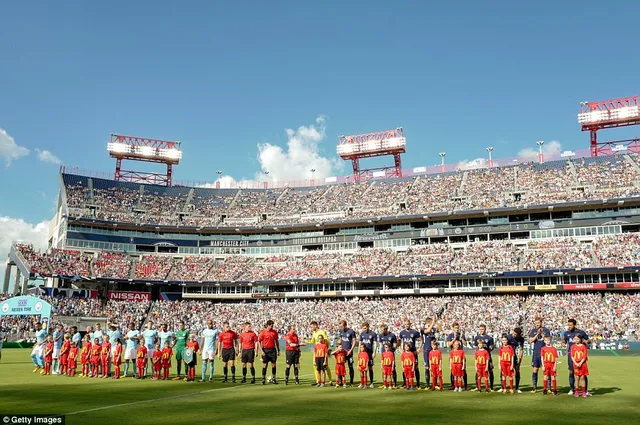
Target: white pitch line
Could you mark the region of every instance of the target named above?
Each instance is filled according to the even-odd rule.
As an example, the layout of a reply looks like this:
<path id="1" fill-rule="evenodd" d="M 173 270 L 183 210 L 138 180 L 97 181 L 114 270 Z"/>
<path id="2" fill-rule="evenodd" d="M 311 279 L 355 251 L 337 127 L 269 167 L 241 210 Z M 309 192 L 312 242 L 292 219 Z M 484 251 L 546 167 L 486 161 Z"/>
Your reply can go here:
<path id="1" fill-rule="evenodd" d="M 251 388 L 252 386 L 237 385 L 228 387 L 211 389 L 198 392 L 195 393 L 181 394 L 173 396 L 154 399 L 136 401 L 134 402 L 124 403 L 113 405 L 103 406 L 95 408 L 82 410 L 66 413 L 66 415 L 72 415 L 92 412 L 114 408 L 129 406 L 146 403 L 175 399 L 188 397 L 201 394 L 225 390 L 230 390 L 242 388 Z M 304 375 L 300 375 L 301 379 L 303 377 L 313 376 L 313 374 L 308 374 Z"/>
<path id="2" fill-rule="evenodd" d="M 223 390 L 230 390 L 236 388 L 240 388 L 240 386 L 233 387 L 219 388 L 193 393 L 181 394 L 173 396 L 139 401 L 124 403 L 113 405 L 103 406 L 96 408 L 89 409 L 71 412 L 65 415 L 73 415 L 83 413 L 93 412 L 103 410 L 120 407 L 130 406 L 144 403 L 161 401 L 181 398 L 188 397 L 205 393 Z"/>

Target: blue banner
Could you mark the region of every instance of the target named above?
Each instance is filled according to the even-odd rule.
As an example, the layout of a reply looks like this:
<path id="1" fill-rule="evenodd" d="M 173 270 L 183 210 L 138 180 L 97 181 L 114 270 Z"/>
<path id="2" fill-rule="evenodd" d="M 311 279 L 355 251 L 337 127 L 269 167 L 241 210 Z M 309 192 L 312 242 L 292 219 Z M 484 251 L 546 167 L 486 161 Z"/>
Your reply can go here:
<path id="1" fill-rule="evenodd" d="M 41 316 L 40 320 L 43 324 L 43 328 L 47 329 L 49 324 L 52 308 L 52 306 L 41 298 L 30 296 L 21 296 L 10 298 L 0 303 L 0 316 L 26 316 L 37 315 Z"/>

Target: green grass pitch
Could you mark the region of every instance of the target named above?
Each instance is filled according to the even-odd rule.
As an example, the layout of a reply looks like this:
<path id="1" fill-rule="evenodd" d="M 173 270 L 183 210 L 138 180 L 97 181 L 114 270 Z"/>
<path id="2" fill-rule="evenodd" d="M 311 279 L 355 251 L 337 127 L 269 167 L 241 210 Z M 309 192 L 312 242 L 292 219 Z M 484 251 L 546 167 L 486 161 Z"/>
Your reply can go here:
<path id="1" fill-rule="evenodd" d="M 115 423 L 138 424 L 222 423 L 226 425 L 251 423 L 272 424 L 381 423 L 449 423 L 458 425 L 483 423 L 495 425 L 542 424 L 600 425 L 616 421 L 624 425 L 640 423 L 640 357 L 592 356 L 590 360 L 590 384 L 594 396 L 587 399 L 566 396 L 568 380 L 565 363 L 559 365 L 559 383 L 563 394 L 557 397 L 531 393 L 531 369 L 524 358 L 522 369 L 522 394 L 430 392 L 423 391 L 407 392 L 401 390 L 316 388 L 312 387 L 311 353 L 304 353 L 301 367 L 302 385 L 283 385 L 284 366 L 282 357 L 278 369 L 279 385 L 220 384 L 221 362 L 216 361 L 216 383 L 189 383 L 173 381 L 86 379 L 34 374 L 28 350 L 4 349 L 0 363 L 0 414 L 65 414 L 67 424 L 106 424 Z M 376 381 L 381 376 L 376 364 Z M 445 370 L 445 384 L 448 383 L 448 370 Z"/>

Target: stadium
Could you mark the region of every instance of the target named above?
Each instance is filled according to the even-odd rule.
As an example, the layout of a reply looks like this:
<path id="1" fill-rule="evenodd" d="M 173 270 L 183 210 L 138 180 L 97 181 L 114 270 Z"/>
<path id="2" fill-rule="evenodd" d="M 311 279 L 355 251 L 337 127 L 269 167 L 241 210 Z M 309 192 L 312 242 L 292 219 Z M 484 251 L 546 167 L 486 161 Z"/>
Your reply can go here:
<path id="1" fill-rule="evenodd" d="M 640 122 L 640 96 L 630 96 L 635 89 L 633 4 L 584 7 L 577 14 L 574 5 L 513 4 L 491 8 L 485 4 L 369 3 L 331 2 L 290 4 L 193 2 L 188 8 L 138 2 L 85 5 L 44 3 L 39 10 L 19 3 L 7 4 L 0 37 L 2 97 L 0 108 L 0 340 L 0 416 L 2 423 L 29 424 L 222 424 L 439 423 L 507 425 L 640 423 L 640 138 L 632 136 Z M 591 35 L 591 28 L 616 27 L 616 39 Z"/>
<path id="2" fill-rule="evenodd" d="M 153 350 L 161 326 L 174 333 L 184 328 L 201 342 L 209 320 L 219 330 L 226 321 L 239 335 L 247 321 L 259 331 L 270 320 L 284 349 L 291 328 L 311 344 L 318 343 L 312 321 L 327 333 L 330 350 L 353 341 L 342 339 L 341 319 L 357 330 L 367 322 L 380 337 L 383 323 L 395 336 L 414 328 L 422 330 L 415 349 L 417 387 L 425 390 L 422 353 L 434 339 L 447 351 L 453 334 L 471 354 L 479 327 L 485 325 L 496 351 L 502 336 L 520 328 L 526 338 L 538 318 L 560 355 L 567 350 L 567 321 L 576 317 L 597 365 L 638 351 L 637 332 L 640 316 L 638 256 L 640 252 L 640 146 L 635 141 L 598 145 L 596 140 L 587 152 L 564 152 L 558 156 L 521 163 L 490 158 L 482 167 L 462 169 L 442 163 L 440 167 L 401 169 L 401 156 L 407 145 L 403 129 L 341 137 L 337 153 L 353 163 L 353 175 L 297 184 L 289 182 L 264 183 L 262 187 L 221 188 L 219 183 L 189 187 L 172 181 L 172 169 L 181 159 L 180 143 L 112 135 L 107 150 L 116 160 L 116 172 L 109 176 L 60 167 L 58 205 L 46 253 L 37 251 L 29 244 L 17 242 L 11 247 L 3 289 L 3 326 L 10 345 L 36 348 L 45 344 L 41 337 L 52 330 L 62 346 L 62 333 L 84 334 L 97 338 L 127 336 L 127 351 L 133 331 L 152 336 L 142 344 Z M 636 97 L 593 103 L 579 116 L 582 126 L 640 122 Z M 214 387 L 192 394 L 200 396 L 241 378 L 240 367 L 219 367 L 202 370 L 202 381 Z M 122 171 L 122 160 L 155 162 L 167 167 L 166 174 Z M 542 389 L 542 376 L 517 373 L 514 394 Z M 395 165 L 381 170 L 362 169 L 360 159 L 391 154 Z M 518 348 L 528 359 L 536 356 L 534 342 L 524 338 Z M 296 369 L 295 384 L 315 383 L 304 362 L 300 375 Z M 283 380 L 282 360 L 280 374 L 263 373 L 263 385 Z M 170 396 L 149 399 L 152 404 L 183 397 L 173 385 Z M 598 382 L 588 395 L 602 396 L 613 390 Z M 380 370 L 372 370 L 367 390 L 381 384 Z M 15 270 L 14 294 L 28 297 L 9 298 L 11 269 Z M 103 412 L 98 406 L 65 413 L 78 414 Z M 491 386 L 502 392 L 499 378 L 492 373 Z M 471 390 L 476 383 L 465 375 L 464 390 Z M 309 358 L 313 352 L 299 344 L 296 349 Z M 33 328 L 36 321 L 44 322 L 45 332 Z M 99 373 L 114 377 L 109 364 Z M 380 353 L 383 345 L 375 344 L 370 353 Z M 295 382 L 287 368 L 286 384 Z M 356 388 L 352 370 L 348 387 Z M 246 365 L 242 371 L 243 383 L 248 378 Z M 134 375 L 126 364 L 124 377 Z M 396 376 L 393 388 L 403 387 Z M 425 319 L 434 320 L 427 331 Z M 29 300 L 40 300 L 33 309 Z M 248 379 L 257 380 L 254 369 Z"/>

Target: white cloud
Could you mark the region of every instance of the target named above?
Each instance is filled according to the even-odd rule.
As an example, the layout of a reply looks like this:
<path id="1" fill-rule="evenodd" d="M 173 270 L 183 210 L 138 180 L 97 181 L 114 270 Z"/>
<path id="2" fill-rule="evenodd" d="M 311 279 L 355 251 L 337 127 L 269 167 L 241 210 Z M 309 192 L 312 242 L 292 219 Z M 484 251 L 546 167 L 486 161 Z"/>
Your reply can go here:
<path id="1" fill-rule="evenodd" d="M 260 185 L 264 180 L 264 176 L 261 181 L 256 181 L 244 179 L 237 181 L 231 176 L 227 175 L 222 175 L 219 179 L 219 187 L 224 189 L 225 188 L 231 188 L 248 187 L 257 188 L 261 187 Z M 217 180 L 216 182 L 208 182 L 198 186 L 204 188 L 218 188 Z"/>
<path id="2" fill-rule="evenodd" d="M 456 166 L 456 170 L 469 170 L 482 168 L 486 168 L 488 165 L 488 160 L 485 158 L 477 158 L 472 160 L 464 160 L 459 162 Z"/>
<path id="3" fill-rule="evenodd" d="M 286 150 L 279 146 L 268 143 L 258 144 L 258 159 L 262 170 L 269 171 L 269 180 L 277 181 L 310 179 L 312 176 L 311 169 L 315 169 L 313 175 L 317 180 L 334 175 L 335 170 L 341 168 L 342 164 L 337 158 L 324 157 L 320 152 L 320 145 L 326 138 L 324 117 L 318 117 L 314 125 L 308 126 L 300 126 L 297 130 L 291 129 L 286 129 L 287 141 L 287 146 Z"/>
<path id="4" fill-rule="evenodd" d="M 28 223 L 23 220 L 4 216 L 0 216 L 0 292 L 1 287 L 4 282 L 4 274 L 9 251 L 12 243 L 16 241 L 33 244 L 36 250 L 45 250 L 47 247 L 49 221 L 45 221 L 35 224 Z M 13 279 L 9 285 L 12 289 Z"/>
<path id="5" fill-rule="evenodd" d="M 35 150 L 37 153 L 38 159 L 43 162 L 47 163 L 56 164 L 61 164 L 62 162 L 59 158 L 49 151 L 47 150 L 41 150 L 36 148 Z"/>
<path id="6" fill-rule="evenodd" d="M 19 159 L 25 156 L 29 155 L 29 149 L 19 145 L 15 142 L 14 138 L 9 135 L 4 129 L 0 128 L 0 158 L 3 158 L 7 167 L 11 165 L 12 161 Z"/>
<path id="7" fill-rule="evenodd" d="M 544 142 L 542 151 L 545 156 L 551 156 L 559 154 L 562 150 L 561 142 L 555 141 Z M 537 161 L 539 152 L 539 150 L 532 147 L 528 147 L 519 151 L 518 156 L 519 159 L 529 161 Z"/>
<path id="8" fill-rule="evenodd" d="M 317 181 L 333 175 L 342 168 L 343 164 L 337 157 L 324 157 L 320 151 L 320 146 L 326 140 L 325 123 L 325 118 L 321 116 L 316 119 L 314 124 L 307 126 L 301 126 L 297 129 L 286 129 L 287 143 L 286 148 L 269 143 L 258 143 L 258 159 L 261 171 L 255 173 L 253 179 L 236 180 L 232 177 L 227 175 L 220 176 L 220 188 L 239 187 L 246 187 L 261 188 L 264 181 L 271 181 L 310 180 L 313 176 Z M 203 187 L 216 188 L 216 183 L 206 183 Z M 311 169 L 316 170 L 312 174 Z"/>

